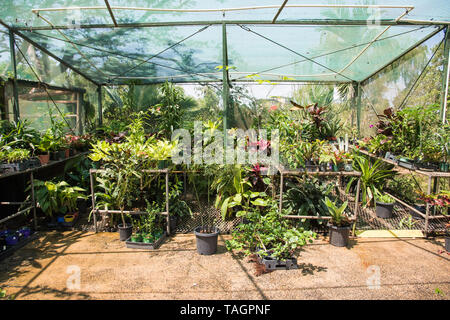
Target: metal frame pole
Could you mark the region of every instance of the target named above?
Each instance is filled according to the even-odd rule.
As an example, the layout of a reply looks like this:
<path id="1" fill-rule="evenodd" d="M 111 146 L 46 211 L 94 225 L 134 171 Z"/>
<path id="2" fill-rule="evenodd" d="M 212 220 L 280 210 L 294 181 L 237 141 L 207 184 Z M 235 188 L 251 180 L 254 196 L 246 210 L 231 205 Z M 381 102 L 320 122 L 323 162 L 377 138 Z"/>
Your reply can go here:
<path id="1" fill-rule="evenodd" d="M 280 169 L 280 186 L 279 203 L 279 211 L 281 215 L 282 209 L 283 193 L 283 188 L 284 180 L 283 173 Z"/>
<path id="2" fill-rule="evenodd" d="M 170 229 L 170 223 L 169 204 L 169 170 L 167 169 L 165 178 L 166 188 L 166 210 L 167 214 L 166 218 L 167 224 L 167 233 L 170 237 L 171 234 Z"/>
<path id="3" fill-rule="evenodd" d="M 38 226 L 37 222 L 36 205 L 35 197 L 34 182 L 34 175 L 32 170 L 30 173 L 31 197 L 33 211 L 33 213 L 34 227 L 36 231 Z"/>
<path id="4" fill-rule="evenodd" d="M 94 171 L 93 173 L 91 168 L 90 173 L 90 180 L 92 204 L 92 210 L 93 218 L 95 233 L 99 232 L 98 231 L 97 229 L 96 208 L 95 201 L 94 182 Z"/>
<path id="5" fill-rule="evenodd" d="M 356 104 L 356 109 L 357 130 L 358 138 L 360 138 L 361 134 L 361 107 L 362 109 L 361 100 L 361 91 L 362 91 L 360 82 L 358 82 L 357 85 Z"/>
<path id="6" fill-rule="evenodd" d="M 223 65 L 223 80 L 222 82 L 223 86 L 222 90 L 223 106 L 224 109 L 223 114 L 223 121 L 224 139 L 224 143 L 226 147 L 226 140 L 227 136 L 229 109 L 228 111 L 229 103 L 229 94 L 228 71 L 228 63 L 227 40 L 226 25 L 224 22 L 222 25 L 222 51 L 223 57 L 222 61 Z"/>
<path id="7" fill-rule="evenodd" d="M 103 122 L 103 117 L 102 112 L 103 114 L 102 105 L 102 87 L 103 86 L 99 85 L 97 90 L 98 92 L 98 122 L 99 126 L 101 126 Z"/>
<path id="8" fill-rule="evenodd" d="M 428 237 L 429 216 L 430 212 L 430 204 L 428 203 L 427 202 L 426 207 L 425 225 L 424 232 L 426 237 Z M 427 195 L 429 195 L 431 194 L 432 182 L 432 176 L 429 176 L 428 181 Z"/>
<path id="9" fill-rule="evenodd" d="M 14 34 L 12 30 L 9 30 L 10 46 L 10 52 L 13 69 L 14 78 L 13 81 L 13 86 L 14 102 L 13 106 L 14 120 L 18 121 L 20 117 L 19 102 L 18 94 L 17 81 L 17 65 L 16 56 L 15 43 L 15 39 Z"/>
<path id="10" fill-rule="evenodd" d="M 356 192 L 355 196 L 354 215 L 354 219 L 355 219 L 352 231 L 352 235 L 355 236 L 356 227 L 358 215 L 359 207 L 359 201 L 360 185 L 361 179 L 359 178 L 357 182 Z"/>
<path id="11" fill-rule="evenodd" d="M 442 80 L 441 109 L 441 117 L 442 123 L 446 123 L 447 103 L 448 96 L 449 92 L 450 72 L 450 31 L 447 26 L 446 33 L 444 43 L 444 57 L 443 76 Z"/>

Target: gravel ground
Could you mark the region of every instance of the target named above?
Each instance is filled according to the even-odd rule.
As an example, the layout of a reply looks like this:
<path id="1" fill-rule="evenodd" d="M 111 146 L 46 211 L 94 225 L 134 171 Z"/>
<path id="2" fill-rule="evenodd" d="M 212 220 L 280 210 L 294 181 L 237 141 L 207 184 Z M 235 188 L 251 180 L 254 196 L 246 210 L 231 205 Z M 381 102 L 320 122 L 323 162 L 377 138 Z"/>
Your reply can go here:
<path id="1" fill-rule="evenodd" d="M 229 236 L 220 236 L 218 253 L 212 256 L 203 256 L 196 254 L 195 237 L 190 234 L 180 235 L 170 238 L 156 251 L 147 251 L 128 249 L 118 239 L 117 233 L 67 232 L 46 232 L 0 264 L 0 288 L 6 289 L 8 295 L 15 294 L 17 299 L 450 299 L 450 255 L 443 251 L 443 239 L 432 240 L 420 239 L 362 239 L 352 240 L 348 248 L 332 247 L 322 238 L 300 252 L 298 258 L 299 270 L 283 270 L 257 275 L 255 263 L 225 251 L 224 240 Z M 79 269 L 79 285 L 75 279 Z"/>

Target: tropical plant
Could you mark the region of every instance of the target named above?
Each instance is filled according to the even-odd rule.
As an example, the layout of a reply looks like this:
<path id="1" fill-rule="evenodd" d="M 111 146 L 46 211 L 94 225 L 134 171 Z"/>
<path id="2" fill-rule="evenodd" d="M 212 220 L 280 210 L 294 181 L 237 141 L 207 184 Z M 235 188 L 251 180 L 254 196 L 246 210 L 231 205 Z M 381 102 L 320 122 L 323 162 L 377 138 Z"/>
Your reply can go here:
<path id="1" fill-rule="evenodd" d="M 237 217 L 242 217 L 252 208 L 267 207 L 267 200 L 264 198 L 268 195 L 264 192 L 260 192 L 252 191 L 252 185 L 248 178 L 243 176 L 244 171 L 240 165 L 234 165 L 230 167 L 231 169 L 231 175 L 227 175 L 223 174 L 216 176 L 212 184 L 212 188 L 216 188 L 217 195 L 215 204 L 216 208 L 220 208 L 223 220 L 233 217 L 231 209 L 236 208 L 235 213 Z"/>
<path id="2" fill-rule="evenodd" d="M 38 206 L 46 215 L 51 217 L 56 213 L 64 214 L 70 212 L 74 212 L 76 209 L 76 202 L 78 198 L 85 199 L 87 198 L 84 194 L 85 190 L 76 186 L 70 186 L 67 182 L 63 181 L 56 182 L 48 181 L 35 180 L 34 184 L 36 200 Z M 27 191 L 30 191 L 30 186 L 28 186 Z"/>
<path id="3" fill-rule="evenodd" d="M 21 162 L 30 158 L 31 153 L 29 150 L 25 149 L 13 149 L 9 151 L 6 151 L 3 155 L 4 160 L 9 163 L 12 163 Z"/>
<path id="4" fill-rule="evenodd" d="M 330 221 L 332 225 L 339 227 L 346 226 L 350 224 L 350 221 L 348 217 L 345 213 L 345 211 L 348 205 L 348 202 L 346 201 L 340 206 L 339 207 L 327 197 L 325 197 L 324 203 L 325 203 L 328 209 L 331 219 Z"/>
<path id="5" fill-rule="evenodd" d="M 246 215 L 246 219 L 250 222 L 238 225 L 232 233 L 232 239 L 226 241 L 226 246 L 229 251 L 236 250 L 241 251 L 246 255 L 257 253 L 262 256 L 269 256 L 281 260 L 285 260 L 293 257 L 295 251 L 308 243 L 311 243 L 317 235 L 311 231 L 307 231 L 302 228 L 291 227 L 286 219 L 278 212 L 276 202 L 269 203 L 268 210 L 264 214 L 257 210 L 249 211 Z"/>
<path id="6" fill-rule="evenodd" d="M 353 165 L 353 169 L 362 173 L 360 177 L 352 177 L 347 185 L 346 191 L 349 192 L 350 188 L 356 184 L 358 179 L 362 180 L 361 181 L 362 201 L 365 206 L 372 206 L 375 194 L 381 192 L 387 179 L 394 177 L 396 173 L 380 160 L 378 159 L 372 164 L 369 158 L 364 156 L 359 155 L 355 155 Z"/>
<path id="7" fill-rule="evenodd" d="M 375 198 L 377 202 L 387 203 L 390 204 L 395 203 L 396 200 L 387 194 L 385 194 L 377 193 Z"/>
<path id="8" fill-rule="evenodd" d="M 291 181 L 286 181 L 286 191 L 283 197 L 283 207 L 287 214 L 291 215 L 308 216 L 324 216 L 328 215 L 328 210 L 323 200 L 325 197 L 330 196 L 336 184 L 320 180 L 316 177 L 305 177 L 300 178 L 296 177 L 295 182 Z M 323 220 L 319 220 L 318 223 L 321 224 Z"/>

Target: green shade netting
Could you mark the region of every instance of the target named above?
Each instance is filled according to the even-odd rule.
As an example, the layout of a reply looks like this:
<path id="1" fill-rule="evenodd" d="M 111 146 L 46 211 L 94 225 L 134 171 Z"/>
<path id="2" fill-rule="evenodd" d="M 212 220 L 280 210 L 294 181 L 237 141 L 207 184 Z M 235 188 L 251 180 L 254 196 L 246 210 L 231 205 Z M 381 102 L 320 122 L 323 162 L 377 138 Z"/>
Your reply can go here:
<path id="1" fill-rule="evenodd" d="M 126 28 L 113 28 L 112 19 L 103 0 L 91 1 L 9 1 L 3 2 L 0 11 L 0 19 L 9 26 L 19 28 L 19 32 L 98 83 L 107 84 L 118 84 L 136 80 L 142 83 L 157 83 L 169 80 L 175 82 L 221 81 L 222 73 L 218 66 L 222 65 L 222 22 L 227 22 L 227 34 L 229 75 L 231 80 L 247 80 L 344 82 L 364 80 L 439 30 L 440 26 L 414 25 L 379 25 L 383 23 L 392 22 L 405 12 L 406 8 L 333 8 L 329 7 L 301 8 L 294 6 L 307 3 L 303 1 L 289 1 L 277 19 L 280 24 L 262 25 L 257 23 L 273 21 L 279 7 L 249 9 L 232 11 L 184 12 L 146 11 L 137 8 L 206 9 L 280 6 L 283 1 L 267 0 L 220 1 L 216 0 L 186 1 L 133 1 L 109 0 L 115 19 L 119 25 L 130 25 Z M 450 7 L 447 0 L 374 1 L 310 1 L 316 5 L 366 5 L 415 6 L 402 20 L 450 21 Z M 71 10 L 53 11 L 41 11 L 39 17 L 32 13 L 32 9 L 65 8 Z M 72 7 L 99 7 L 93 9 L 79 10 Z M 339 22 L 350 24 L 354 22 L 359 25 L 330 25 Z M 290 25 L 307 22 L 311 25 Z"/>

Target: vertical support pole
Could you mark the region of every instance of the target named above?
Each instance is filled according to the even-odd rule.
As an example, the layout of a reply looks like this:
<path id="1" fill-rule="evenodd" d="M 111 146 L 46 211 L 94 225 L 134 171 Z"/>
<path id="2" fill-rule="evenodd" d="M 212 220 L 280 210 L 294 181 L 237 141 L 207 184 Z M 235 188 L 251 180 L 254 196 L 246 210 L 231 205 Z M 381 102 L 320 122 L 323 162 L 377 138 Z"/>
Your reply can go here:
<path id="1" fill-rule="evenodd" d="M 282 211 L 283 192 L 283 188 L 284 180 L 283 172 L 284 171 L 280 170 L 280 186 L 279 203 L 279 211 L 280 215 Z"/>
<path id="2" fill-rule="evenodd" d="M 355 200 L 354 211 L 355 212 L 354 219 L 355 219 L 352 232 L 352 236 L 355 236 L 355 233 L 357 221 L 358 215 L 359 206 L 359 202 L 360 184 L 361 180 L 362 179 L 358 178 L 356 190 Z"/>
<path id="3" fill-rule="evenodd" d="M 424 234 L 425 232 L 425 237 L 428 237 L 429 216 L 430 212 L 430 205 L 428 202 L 426 205 L 426 212 L 425 223 L 425 227 Z M 431 194 L 432 182 L 432 176 L 429 176 L 428 179 L 428 184 L 427 195 L 429 195 Z"/>
<path id="4" fill-rule="evenodd" d="M 223 67 L 222 72 L 223 70 L 223 83 L 222 81 L 223 86 L 222 90 L 223 106 L 224 107 L 223 116 L 224 143 L 226 147 L 227 139 L 227 131 L 229 124 L 228 125 L 229 107 L 229 93 L 228 70 L 228 59 L 227 40 L 226 25 L 224 22 L 222 25 L 222 45 L 223 57 L 222 61 Z"/>
<path id="5" fill-rule="evenodd" d="M 38 224 L 37 224 L 36 205 L 35 197 L 34 182 L 34 174 L 32 170 L 30 173 L 31 197 L 32 204 L 33 212 L 34 229 L 37 230 Z"/>
<path id="6" fill-rule="evenodd" d="M 361 95 L 362 91 L 361 88 L 361 84 L 362 83 L 358 82 L 356 88 L 357 89 L 356 94 L 356 112 L 357 130 L 358 138 L 362 137 L 361 136 L 361 107 L 362 109 L 361 100 Z"/>
<path id="7" fill-rule="evenodd" d="M 103 122 L 103 118 L 102 113 L 103 113 L 102 108 L 102 87 L 103 86 L 99 85 L 97 90 L 98 92 L 98 120 L 99 126 L 101 126 Z"/>
<path id="8" fill-rule="evenodd" d="M 167 217 L 166 215 L 167 223 L 167 234 L 170 235 L 170 223 L 169 204 L 169 169 L 166 169 L 166 175 L 165 179 L 166 187 L 166 209 Z"/>
<path id="9" fill-rule="evenodd" d="M 94 174 L 91 169 L 90 172 L 90 184 L 91 188 L 92 206 L 92 211 L 94 225 L 95 233 L 97 233 L 97 228 L 96 209 L 95 199 L 94 184 Z"/>
<path id="10" fill-rule="evenodd" d="M 441 102 L 441 117 L 442 123 L 446 123 L 447 104 L 447 100 L 449 92 L 450 72 L 450 31 L 447 25 L 445 38 L 444 43 L 444 61 L 443 72 Z"/>
<path id="11" fill-rule="evenodd" d="M 10 52 L 14 76 L 13 83 L 14 104 L 13 107 L 14 121 L 18 121 L 20 117 L 19 104 L 18 94 L 17 79 L 17 64 L 16 60 L 15 41 L 14 34 L 11 29 L 10 31 L 9 29 L 10 47 Z"/>

